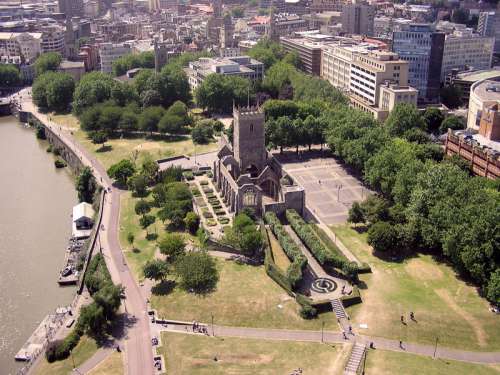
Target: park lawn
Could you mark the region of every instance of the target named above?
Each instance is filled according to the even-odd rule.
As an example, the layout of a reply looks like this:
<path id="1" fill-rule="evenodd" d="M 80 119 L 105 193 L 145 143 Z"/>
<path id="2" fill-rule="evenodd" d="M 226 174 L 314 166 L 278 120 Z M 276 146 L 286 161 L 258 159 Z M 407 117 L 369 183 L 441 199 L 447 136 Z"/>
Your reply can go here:
<path id="1" fill-rule="evenodd" d="M 44 356 L 35 372 L 38 375 L 66 375 L 72 373 L 73 365 L 73 360 L 76 368 L 89 359 L 98 349 L 96 341 L 86 336 L 82 336 L 79 342 L 72 352 L 72 355 L 65 360 L 48 363 Z"/>
<path id="2" fill-rule="evenodd" d="M 157 247 L 157 240 L 148 240 L 146 237 L 148 232 L 157 234 L 159 239 L 167 232 L 165 225 L 157 218 L 154 224 L 148 227 L 147 231 L 141 228 L 139 221 L 141 217 L 135 213 L 135 203 L 142 198 L 133 197 L 131 191 L 121 194 L 120 206 L 119 233 L 120 245 L 124 253 L 128 263 L 137 281 L 142 281 L 144 278 L 142 270 L 147 261 L 154 259 Z M 182 232 L 186 239 L 196 242 L 196 238 L 188 233 Z M 128 233 L 133 233 L 135 238 L 132 246 L 127 239 Z M 156 215 L 158 208 L 153 208 L 149 214 Z"/>
<path id="3" fill-rule="evenodd" d="M 121 353 L 115 351 L 110 355 L 103 361 L 97 366 L 88 373 L 88 375 L 120 375 L 124 374 L 124 369 L 122 355 Z"/>
<path id="4" fill-rule="evenodd" d="M 188 293 L 176 286 L 168 295 L 153 295 L 151 299 L 152 307 L 157 309 L 159 317 L 176 320 L 189 321 L 210 322 L 213 313 L 215 324 L 221 325 L 268 328 L 308 329 L 320 329 L 323 320 L 325 324 L 325 329 L 331 331 L 339 330 L 333 312 L 328 312 L 320 315 L 317 319 L 309 320 L 302 319 L 298 314 L 299 306 L 290 296 L 268 277 L 263 266 L 255 266 L 240 264 L 232 261 L 216 258 L 216 262 L 219 273 L 219 279 L 216 290 L 206 295 L 199 295 Z"/>
<path id="5" fill-rule="evenodd" d="M 366 233 L 360 234 L 347 225 L 332 226 L 332 229 L 344 244 L 363 262 L 367 262 L 372 268 L 373 273 L 360 275 L 361 281 L 365 283 L 367 288 L 361 287 L 363 303 L 348 309 L 355 326 L 364 323 L 368 325 L 368 329 L 359 329 L 359 333 L 433 345 L 438 337 L 439 346 L 471 350 L 485 351 L 500 350 L 500 342 L 499 317 L 489 312 L 487 301 L 479 296 L 474 286 L 470 285 L 458 278 L 453 269 L 444 263 L 439 263 L 431 255 L 419 255 L 401 262 L 388 262 L 372 255 L 371 247 L 366 243 Z M 401 324 L 400 316 L 405 314 L 407 321 L 410 310 L 414 312 L 417 322 L 410 322 L 406 325 Z"/>
<path id="6" fill-rule="evenodd" d="M 467 375 L 471 374 L 478 375 L 496 375 L 500 374 L 500 365 L 486 365 L 439 359 L 434 359 L 430 357 L 404 353 L 379 350 L 369 350 L 366 361 L 365 373 L 371 375 L 398 375 L 402 374 L 409 375 L 420 375 L 424 373 L 427 375 L 440 375 L 444 374 L 463 375 Z"/>
<path id="7" fill-rule="evenodd" d="M 278 241 L 270 229 L 266 229 L 268 234 L 272 252 L 275 263 L 281 271 L 285 274 L 288 268 L 291 263 Z"/>
<path id="8" fill-rule="evenodd" d="M 193 155 L 196 150 L 196 154 L 217 150 L 217 143 L 213 142 L 206 145 L 197 145 L 196 149 L 190 137 L 186 136 L 180 136 L 171 139 L 167 138 L 150 138 L 141 136 L 109 139 L 105 144 L 104 150 L 100 145 L 96 145 L 87 137 L 87 133 L 80 129 L 78 119 L 69 113 L 68 115 L 53 115 L 52 120 L 69 130 L 73 132 L 75 139 L 90 152 L 101 162 L 106 169 L 123 159 L 128 159 L 137 156 L 136 160 L 140 162 L 144 154 L 148 153 L 155 159 L 159 159 L 172 156 L 183 155 Z"/>
<path id="9" fill-rule="evenodd" d="M 240 338 L 224 338 L 174 333 L 162 333 L 162 341 L 165 345 L 158 350 L 165 356 L 167 374 L 185 375 L 254 374 L 264 375 L 289 374 L 294 370 L 302 368 L 304 374 L 341 374 L 349 353 L 350 345 L 332 345 L 310 342 L 296 342 L 263 340 Z M 213 361 L 216 356 L 218 361 Z"/>

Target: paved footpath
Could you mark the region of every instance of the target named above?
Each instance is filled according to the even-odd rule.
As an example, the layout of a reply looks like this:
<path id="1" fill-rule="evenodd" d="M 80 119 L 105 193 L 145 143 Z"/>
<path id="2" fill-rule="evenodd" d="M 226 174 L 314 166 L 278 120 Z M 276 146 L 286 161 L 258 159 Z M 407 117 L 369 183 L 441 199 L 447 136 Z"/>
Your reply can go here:
<path id="1" fill-rule="evenodd" d="M 119 242 L 119 228 L 120 190 L 112 187 L 112 182 L 101 163 L 99 162 L 67 132 L 58 125 L 50 121 L 47 115 L 40 113 L 33 104 L 26 88 L 23 92 L 22 110 L 31 112 L 62 139 L 81 159 L 84 164 L 91 167 L 97 180 L 105 189 L 111 188 L 112 192 L 106 194 L 103 210 L 103 219 L 104 231 L 101 230 L 101 243 L 108 268 L 114 282 L 125 287 L 126 298 L 124 302 L 126 325 L 124 341 L 125 373 L 132 375 L 154 375 L 153 359 L 146 302 L 137 284 L 134 279 L 123 255 Z"/>
<path id="2" fill-rule="evenodd" d="M 358 342 L 368 344 L 373 343 L 375 349 L 380 349 L 421 355 L 450 360 L 487 364 L 496 364 L 500 363 L 500 352 L 477 352 L 457 350 L 438 346 L 437 349 L 432 345 L 427 345 L 407 343 L 403 342 L 403 349 L 399 345 L 399 341 L 377 337 L 347 334 L 347 339 L 344 339 L 342 333 L 329 331 L 295 330 L 251 328 L 245 327 L 234 327 L 214 325 L 213 330 L 210 324 L 206 323 L 198 323 L 207 328 L 207 335 L 212 336 L 215 332 L 215 336 L 247 338 L 271 340 L 298 341 L 306 341 L 332 343 L 354 343 Z M 173 332 L 187 334 L 196 334 L 203 335 L 200 333 L 193 333 L 192 324 L 168 324 L 166 326 L 159 324 L 152 324 L 152 332 L 157 335 L 163 332 Z"/>

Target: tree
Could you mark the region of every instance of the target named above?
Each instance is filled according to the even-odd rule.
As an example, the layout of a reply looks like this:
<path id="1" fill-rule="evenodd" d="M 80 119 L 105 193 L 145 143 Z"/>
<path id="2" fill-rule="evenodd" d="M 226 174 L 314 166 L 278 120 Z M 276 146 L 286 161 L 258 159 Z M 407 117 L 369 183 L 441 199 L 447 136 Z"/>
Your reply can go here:
<path id="1" fill-rule="evenodd" d="M 150 212 L 151 210 L 151 206 L 149 202 L 143 199 L 140 199 L 140 200 L 136 202 L 134 209 L 136 214 L 139 215 L 144 215 Z"/>
<path id="2" fill-rule="evenodd" d="M 128 178 L 127 182 L 127 186 L 129 190 L 131 190 L 134 194 L 134 195 L 139 197 L 143 197 L 147 195 L 147 190 L 149 181 L 148 177 L 144 175 L 141 173 L 142 174 L 137 174 L 132 176 Z"/>
<path id="3" fill-rule="evenodd" d="M 93 295 L 94 302 L 103 308 L 105 318 L 110 321 L 115 317 L 115 314 L 119 307 L 121 303 L 120 295 L 124 289 L 119 285 L 115 285 L 111 283 L 108 283 L 102 288 Z"/>
<path id="4" fill-rule="evenodd" d="M 245 8 L 241 6 L 237 6 L 232 9 L 231 12 L 232 17 L 237 19 L 239 18 L 243 18 L 245 13 Z"/>
<path id="5" fill-rule="evenodd" d="M 462 24 L 466 24 L 469 20 L 469 11 L 465 9 L 459 8 L 453 10 L 451 20 L 454 23 Z"/>
<path id="6" fill-rule="evenodd" d="M 420 113 L 414 105 L 406 103 L 401 103 L 396 105 L 385 122 L 385 126 L 388 128 L 390 134 L 394 136 L 402 136 L 407 131 L 411 129 L 416 128 L 426 130 L 426 124 Z"/>
<path id="7" fill-rule="evenodd" d="M 203 251 L 187 252 L 183 257 L 178 258 L 174 266 L 175 271 L 180 279 L 180 286 L 187 291 L 193 291 L 197 293 L 205 293 L 214 289 L 219 279 L 218 273 L 215 262 L 209 254 Z"/>
<path id="8" fill-rule="evenodd" d="M 144 277 L 152 280 L 159 281 L 165 279 L 168 274 L 168 267 L 166 263 L 162 260 L 158 259 L 153 259 L 155 260 L 150 260 L 144 265 L 143 270 Z"/>
<path id="9" fill-rule="evenodd" d="M 140 96 L 140 100 L 143 108 L 155 106 L 160 106 L 162 103 L 162 98 L 160 94 L 157 90 L 144 90 Z"/>
<path id="10" fill-rule="evenodd" d="M 111 98 L 115 104 L 121 107 L 125 106 L 130 103 L 138 104 L 139 97 L 133 85 L 125 82 L 124 83 L 118 82 L 111 88 Z"/>
<path id="11" fill-rule="evenodd" d="M 134 131 L 138 129 L 138 118 L 137 114 L 130 110 L 125 110 L 122 114 L 118 126 L 121 130 L 126 131 Z"/>
<path id="12" fill-rule="evenodd" d="M 92 303 L 88 305 L 81 308 L 80 313 L 77 324 L 83 331 L 85 333 L 93 337 L 99 338 L 103 337 L 107 327 L 107 322 L 105 314 L 104 308 L 96 303 Z"/>
<path id="13" fill-rule="evenodd" d="M 97 131 L 95 131 L 91 133 L 90 137 L 92 141 L 92 143 L 97 144 L 102 144 L 101 149 L 105 147 L 104 146 L 105 143 L 108 139 L 107 133 L 105 131 L 101 130 Z"/>
<path id="14" fill-rule="evenodd" d="M 397 249 L 398 238 L 398 234 L 393 225 L 387 222 L 383 221 L 379 221 L 372 225 L 368 231 L 367 241 L 373 248 L 377 252 L 392 252 Z"/>
<path id="15" fill-rule="evenodd" d="M 114 61 L 112 67 L 114 76 L 120 76 L 125 74 L 129 70 L 137 68 L 154 68 L 154 53 L 151 51 L 147 51 L 139 54 L 128 54 L 121 57 Z"/>
<path id="16" fill-rule="evenodd" d="M 348 212 L 348 222 L 355 224 L 361 223 L 365 223 L 364 213 L 362 209 L 360 204 L 358 202 L 354 202 Z"/>
<path id="17" fill-rule="evenodd" d="M 497 305 L 499 305 L 500 303 L 500 268 L 498 268 L 490 275 L 490 279 L 487 286 L 487 296 L 488 300 Z"/>
<path id="18" fill-rule="evenodd" d="M 197 89 L 195 93 L 197 104 L 201 107 L 205 108 L 210 112 L 228 113 L 232 108 L 233 102 L 237 105 L 241 105 L 247 102 L 250 95 L 253 95 L 252 88 L 249 80 L 241 77 L 213 73 L 208 75 L 202 83 Z"/>
<path id="19" fill-rule="evenodd" d="M 375 195 L 369 195 L 360 205 L 364 215 L 365 220 L 371 225 L 379 221 L 387 220 L 388 215 L 388 205 L 387 201 L 382 198 Z"/>
<path id="20" fill-rule="evenodd" d="M 158 174 L 159 170 L 159 166 L 157 161 L 152 157 L 150 153 L 144 153 L 143 158 L 141 165 L 141 174 L 146 177 L 148 184 L 150 184 L 156 181 Z"/>
<path id="21" fill-rule="evenodd" d="M 427 125 L 427 129 L 429 132 L 436 133 L 438 130 L 444 118 L 443 114 L 439 108 L 431 107 L 427 107 L 423 114 L 423 118 Z"/>
<path id="22" fill-rule="evenodd" d="M 92 203 L 95 192 L 97 188 L 97 184 L 90 168 L 88 167 L 84 167 L 76 179 L 76 189 L 78 194 L 78 198 L 80 202 Z"/>
<path id="23" fill-rule="evenodd" d="M 444 133 L 447 132 L 447 129 L 458 130 L 464 129 L 465 127 L 465 121 L 460 117 L 453 115 L 448 115 L 442 122 L 439 128 L 440 133 Z"/>
<path id="24" fill-rule="evenodd" d="M 446 86 L 441 89 L 440 91 L 440 95 L 442 103 L 446 105 L 449 108 L 454 109 L 460 107 L 462 104 L 461 99 L 462 95 L 462 91 L 461 90 L 458 86 L 450 85 L 451 86 Z"/>
<path id="25" fill-rule="evenodd" d="M 250 217 L 243 213 L 241 213 L 234 218 L 232 227 L 224 232 L 224 241 L 240 250 L 246 255 L 252 255 L 261 248 L 263 241 L 262 235 L 255 223 Z"/>
<path id="26" fill-rule="evenodd" d="M 128 179 L 130 177 L 135 173 L 135 166 L 130 160 L 126 159 L 122 159 L 121 161 L 113 165 L 109 168 L 107 172 L 110 177 L 116 180 L 119 185 L 125 186 Z"/>
<path id="27" fill-rule="evenodd" d="M 33 86 L 33 99 L 36 105 L 45 110 L 49 110 L 61 112 L 68 110 L 75 87 L 73 78 L 68 74 L 49 71 L 37 77 Z"/>
<path id="28" fill-rule="evenodd" d="M 211 125 L 204 122 L 198 122 L 191 132 L 192 139 L 195 144 L 206 144 L 210 142 L 210 141 L 213 137 L 213 128 Z"/>
<path id="29" fill-rule="evenodd" d="M 188 212 L 184 218 L 184 222 L 185 226 L 188 230 L 190 233 L 195 234 L 197 231 L 199 226 L 200 220 L 198 216 L 195 212 L 191 211 L 189 212 Z"/>
<path id="30" fill-rule="evenodd" d="M 86 109 L 98 103 L 103 103 L 111 98 L 113 87 L 118 84 L 110 75 L 99 72 L 92 72 L 84 75 L 76 86 L 73 96 L 73 101 L 72 106 L 75 113 L 79 116 Z"/>
<path id="31" fill-rule="evenodd" d="M 135 239 L 135 235 L 131 232 L 130 231 L 127 235 L 127 241 L 132 247 Z"/>
<path id="32" fill-rule="evenodd" d="M 185 249 L 186 244 L 184 238 L 181 234 L 175 233 L 166 233 L 164 237 L 159 241 L 158 246 L 161 253 L 167 256 L 170 261 L 173 261 L 180 256 L 184 255 Z"/>
<path id="33" fill-rule="evenodd" d="M 147 132 L 151 132 L 152 133 L 158 130 L 158 124 L 160 120 L 164 114 L 164 108 L 157 106 L 149 107 L 145 108 L 139 117 L 138 125 L 140 130 Z"/>
<path id="34" fill-rule="evenodd" d="M 59 53 L 55 52 L 48 52 L 40 55 L 36 60 L 34 64 L 35 68 L 35 73 L 37 77 L 49 71 L 56 71 L 62 61 L 62 57 Z"/>
<path id="35" fill-rule="evenodd" d="M 117 106 L 113 105 L 106 105 L 102 107 L 99 119 L 99 128 L 106 131 L 110 132 L 114 132 L 117 128 L 120 121 L 123 109 Z"/>
<path id="36" fill-rule="evenodd" d="M 140 219 L 139 221 L 142 228 L 145 229 L 146 229 L 155 222 L 156 218 L 154 215 L 143 215 Z"/>
<path id="37" fill-rule="evenodd" d="M 19 70 L 15 65 L 7 64 L 0 64 L 0 87 L 15 87 L 21 85 L 21 78 Z"/>

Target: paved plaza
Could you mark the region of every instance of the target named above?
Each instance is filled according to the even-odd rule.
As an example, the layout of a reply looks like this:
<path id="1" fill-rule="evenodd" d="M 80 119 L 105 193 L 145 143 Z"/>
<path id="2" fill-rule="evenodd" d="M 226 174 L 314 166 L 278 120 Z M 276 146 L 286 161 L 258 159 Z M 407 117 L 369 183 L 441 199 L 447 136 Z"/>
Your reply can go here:
<path id="1" fill-rule="evenodd" d="M 297 156 L 295 152 L 286 152 L 282 155 L 275 153 L 275 155 L 282 165 L 284 170 L 300 185 L 306 190 L 306 206 L 327 225 L 343 223 L 347 220 L 348 215 L 348 211 L 354 201 L 362 201 L 370 192 L 367 188 L 362 185 L 360 181 L 349 173 L 346 168 L 333 158 L 329 152 L 314 151 L 308 152 L 306 151 Z"/>

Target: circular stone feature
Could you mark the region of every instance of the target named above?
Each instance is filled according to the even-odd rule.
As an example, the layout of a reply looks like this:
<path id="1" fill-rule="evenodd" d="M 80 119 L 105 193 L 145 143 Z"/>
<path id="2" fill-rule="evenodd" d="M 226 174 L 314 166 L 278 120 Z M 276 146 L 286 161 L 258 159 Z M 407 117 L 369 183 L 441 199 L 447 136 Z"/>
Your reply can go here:
<path id="1" fill-rule="evenodd" d="M 312 290 L 318 293 L 329 293 L 335 291 L 337 288 L 337 284 L 334 280 L 326 278 L 317 278 L 312 282 L 311 287 Z"/>

